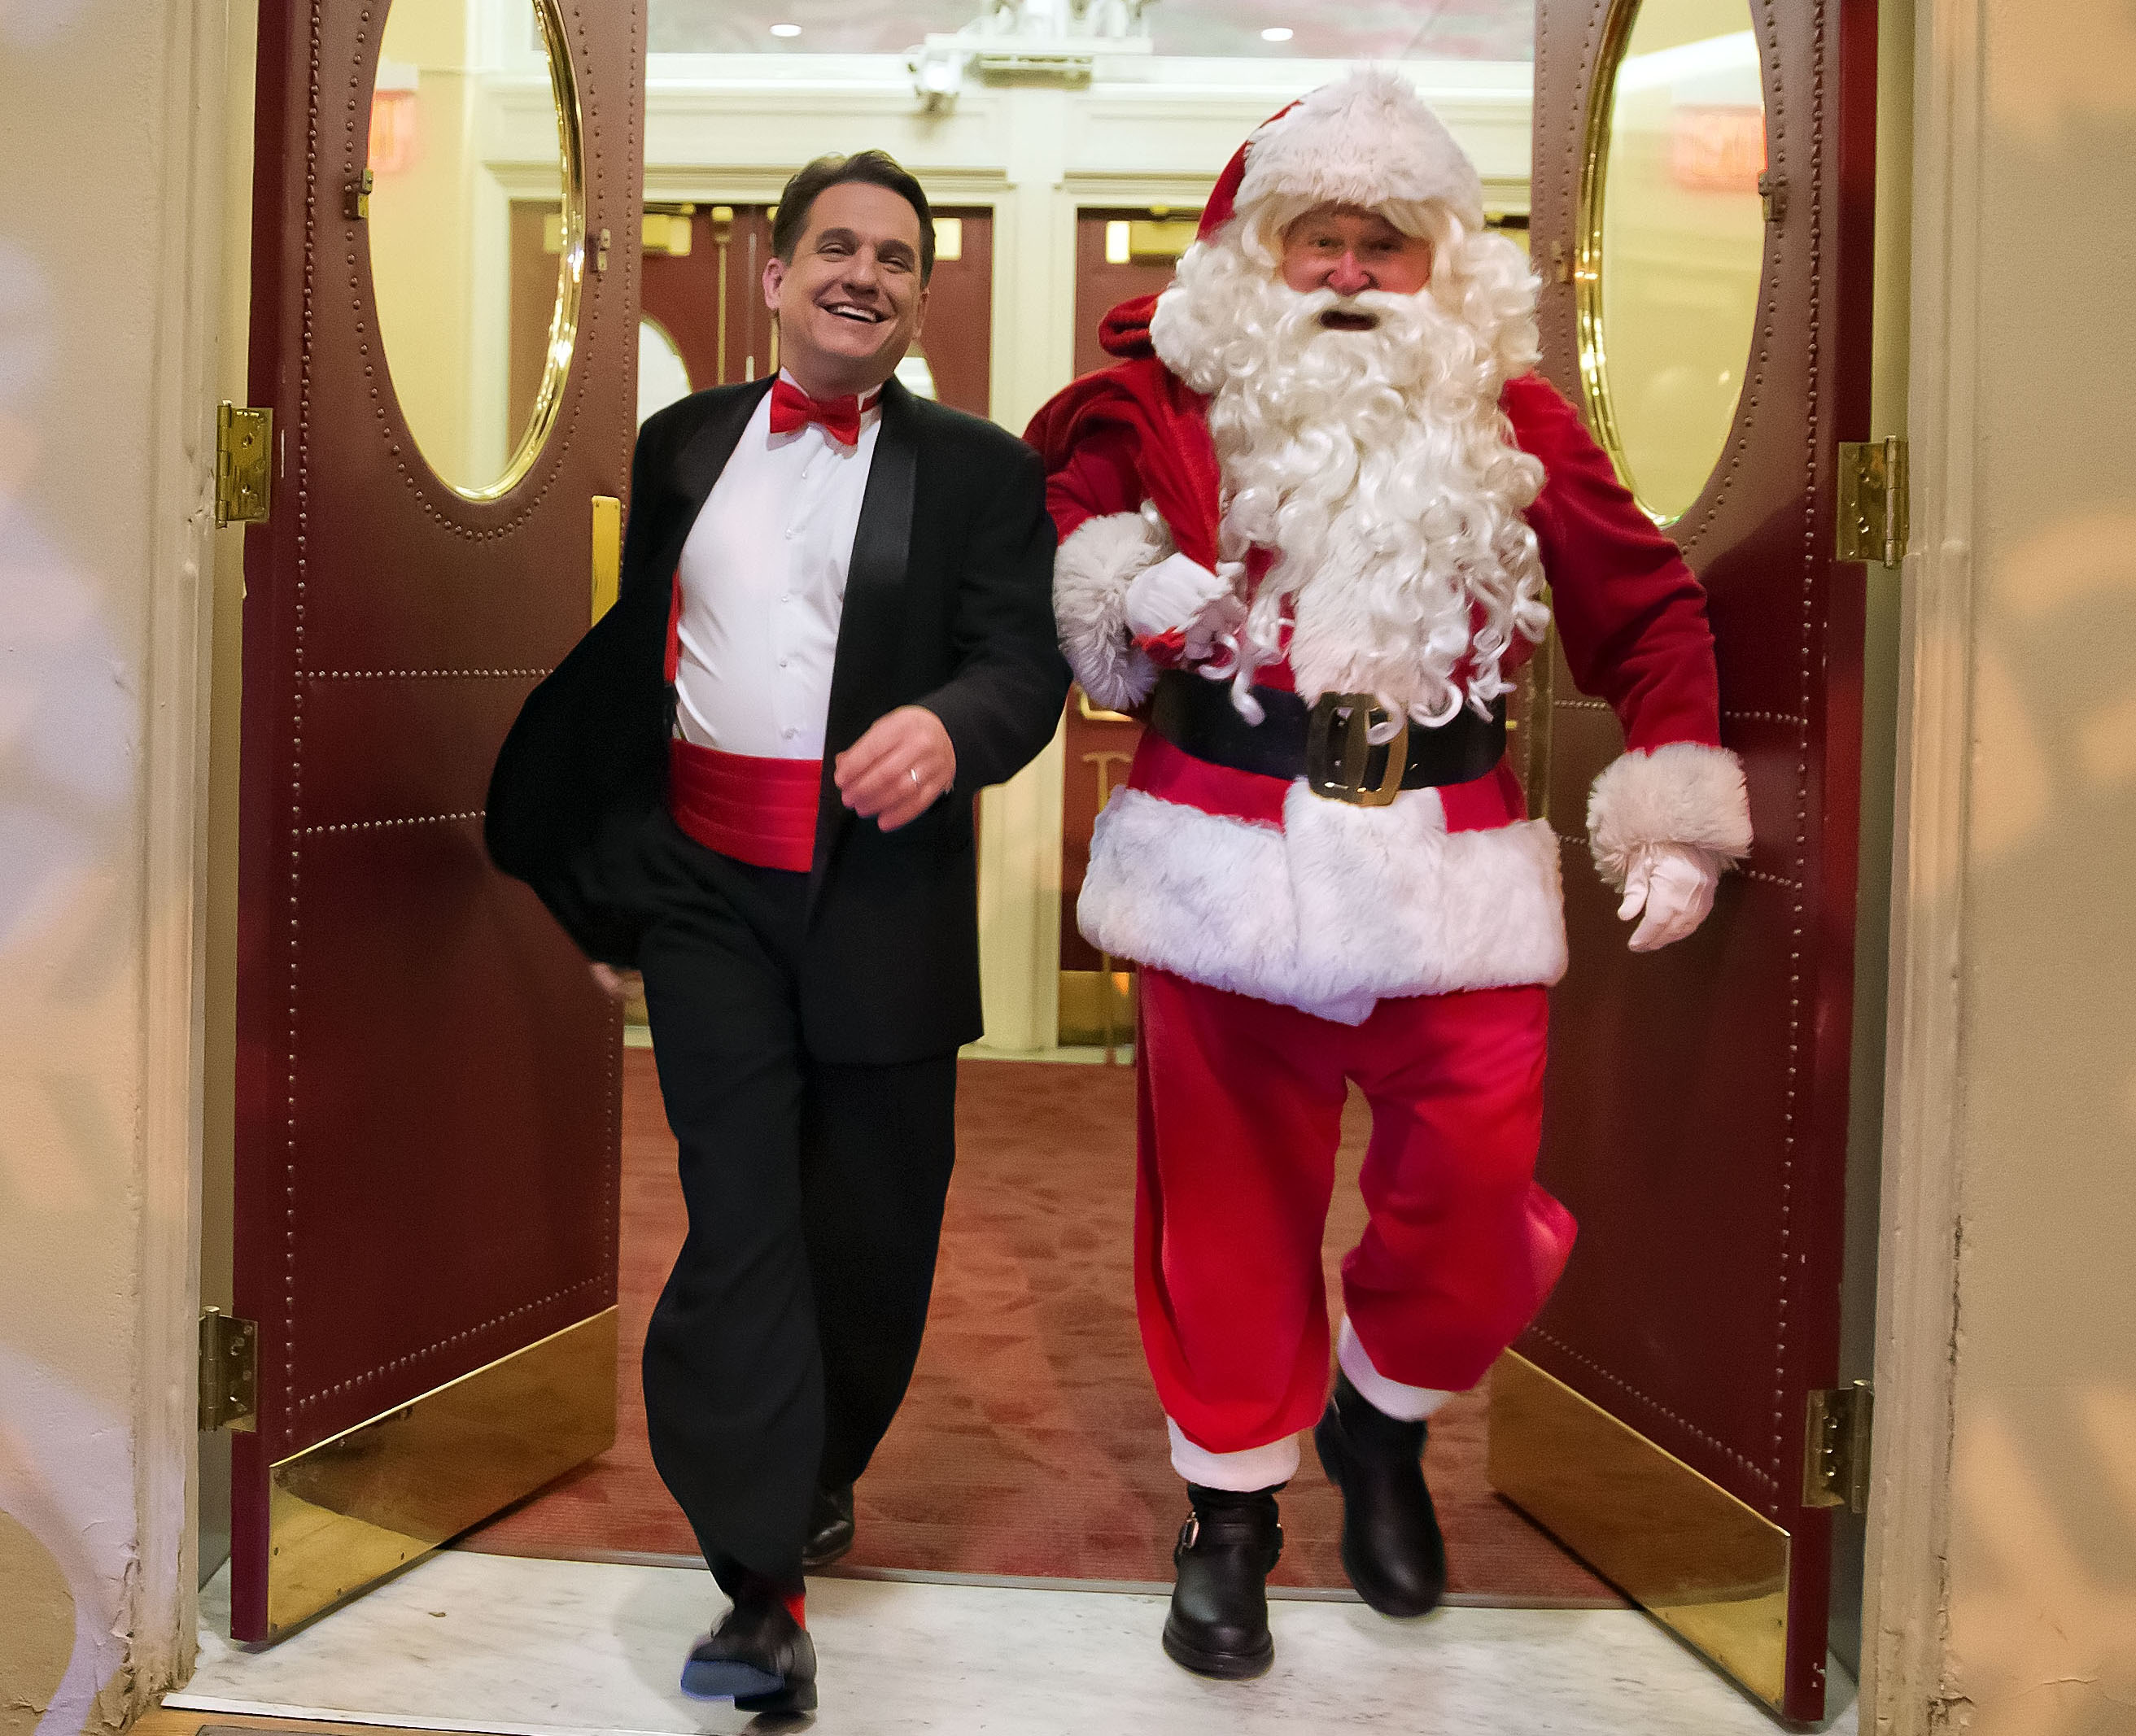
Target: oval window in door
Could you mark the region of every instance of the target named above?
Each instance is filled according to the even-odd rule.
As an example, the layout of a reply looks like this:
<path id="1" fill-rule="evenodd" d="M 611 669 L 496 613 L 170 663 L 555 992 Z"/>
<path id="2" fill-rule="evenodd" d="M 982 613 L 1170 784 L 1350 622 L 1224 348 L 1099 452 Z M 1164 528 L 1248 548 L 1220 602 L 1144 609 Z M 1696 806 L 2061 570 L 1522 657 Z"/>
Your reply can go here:
<path id="1" fill-rule="evenodd" d="M 643 316 L 638 325 L 637 422 L 641 427 L 651 415 L 690 395 L 693 389 L 685 359 L 672 336 L 656 319 Z"/>
<path id="2" fill-rule="evenodd" d="M 1765 248 L 1765 110 L 1760 59 L 1748 0 L 1619 0 L 1604 48 L 1604 75 L 1595 93 L 1584 177 L 1578 279 L 1581 371 L 1591 419 L 1625 483 L 1658 521 L 1673 521 L 1694 503 L 1726 448 L 1755 334 Z"/>
<path id="3" fill-rule="evenodd" d="M 473 29 L 466 0 L 393 0 L 385 23 L 370 119 L 367 231 L 378 327 L 396 396 L 425 461 L 459 495 L 478 501 L 507 494 L 532 468 L 555 424 L 575 346 L 585 256 L 579 99 L 556 0 L 507 0 L 507 8 L 532 24 L 497 32 Z M 540 43 L 546 67 L 514 50 L 528 39 Z M 514 329 L 527 326 L 535 342 L 513 343 Z M 476 46 L 487 38 L 499 46 L 488 56 Z"/>

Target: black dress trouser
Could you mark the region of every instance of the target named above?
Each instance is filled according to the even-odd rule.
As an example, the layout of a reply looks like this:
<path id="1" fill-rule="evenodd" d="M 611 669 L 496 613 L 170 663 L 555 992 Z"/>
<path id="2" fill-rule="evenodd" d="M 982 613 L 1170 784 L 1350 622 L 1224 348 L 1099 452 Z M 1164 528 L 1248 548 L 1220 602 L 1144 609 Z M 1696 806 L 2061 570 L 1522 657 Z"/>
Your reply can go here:
<path id="1" fill-rule="evenodd" d="M 654 1464 L 691 1523 L 714 1574 L 731 1590 L 742 1571 L 797 1583 L 814 1487 L 844 1485 L 862 1472 L 905 1395 L 921 1342 L 954 1154 L 954 1053 L 893 1066 L 830 1064 L 810 1056 L 801 1026 L 794 977 L 807 917 L 808 875 L 749 866 L 702 848 L 659 815 L 643 834 L 640 890 L 648 921 L 638 949 L 665 1109 L 678 1142 L 687 1238 L 650 1321 L 643 1370 Z"/>

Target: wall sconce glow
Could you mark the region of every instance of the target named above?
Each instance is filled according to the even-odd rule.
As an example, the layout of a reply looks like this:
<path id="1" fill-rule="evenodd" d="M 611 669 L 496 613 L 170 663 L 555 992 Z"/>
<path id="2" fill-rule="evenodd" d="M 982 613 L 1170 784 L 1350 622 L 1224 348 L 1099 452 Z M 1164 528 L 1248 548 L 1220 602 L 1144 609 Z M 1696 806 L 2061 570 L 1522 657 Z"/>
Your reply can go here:
<path id="1" fill-rule="evenodd" d="M 1294 32 L 1291 27 L 1272 27 L 1263 30 L 1260 33 L 1263 41 L 1273 43 L 1288 42 L 1293 39 Z"/>
<path id="2" fill-rule="evenodd" d="M 797 37 L 802 33 L 800 27 L 793 23 L 784 22 L 770 25 L 769 32 L 774 36 L 784 39 Z"/>
<path id="3" fill-rule="evenodd" d="M 941 113 L 954 102 L 961 90 L 967 54 L 960 47 L 946 40 L 928 44 L 915 52 L 907 64 L 913 77 L 915 90 L 926 113 Z"/>
<path id="4" fill-rule="evenodd" d="M 412 168 L 420 157 L 421 140 L 418 102 L 419 70 L 415 65 L 382 60 L 375 80 L 366 163 L 375 173 L 391 175 Z"/>

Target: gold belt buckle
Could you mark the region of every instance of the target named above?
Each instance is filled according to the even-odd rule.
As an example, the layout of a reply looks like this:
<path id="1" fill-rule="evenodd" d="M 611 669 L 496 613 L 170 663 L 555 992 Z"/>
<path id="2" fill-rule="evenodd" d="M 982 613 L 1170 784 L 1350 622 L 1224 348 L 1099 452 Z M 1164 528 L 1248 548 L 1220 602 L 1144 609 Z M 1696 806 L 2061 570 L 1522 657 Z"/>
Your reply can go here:
<path id="1" fill-rule="evenodd" d="M 1376 783 L 1367 782 L 1372 749 L 1369 732 L 1390 715 L 1370 695 L 1325 694 L 1316 702 L 1311 712 L 1306 754 L 1306 775 L 1309 788 L 1318 796 L 1372 808 L 1391 805 L 1400 794 L 1406 764 L 1409 725 L 1405 716 L 1396 735 L 1386 745 L 1386 765 Z M 1339 738 L 1337 733 L 1337 717 L 1345 719 Z"/>

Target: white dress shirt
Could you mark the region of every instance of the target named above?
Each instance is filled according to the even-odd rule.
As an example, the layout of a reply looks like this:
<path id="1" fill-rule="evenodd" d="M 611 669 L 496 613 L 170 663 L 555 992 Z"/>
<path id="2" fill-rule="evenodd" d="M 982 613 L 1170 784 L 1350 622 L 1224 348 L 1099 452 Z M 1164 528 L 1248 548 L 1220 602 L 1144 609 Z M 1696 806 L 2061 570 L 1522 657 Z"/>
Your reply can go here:
<path id="1" fill-rule="evenodd" d="M 857 445 L 846 448 L 814 422 L 790 434 L 772 435 L 769 392 L 759 404 L 692 529 L 681 556 L 677 727 L 685 740 L 735 754 L 780 759 L 820 759 L 824 752 L 828 701 L 850 559 L 880 424 L 879 400 L 864 410 Z"/>

